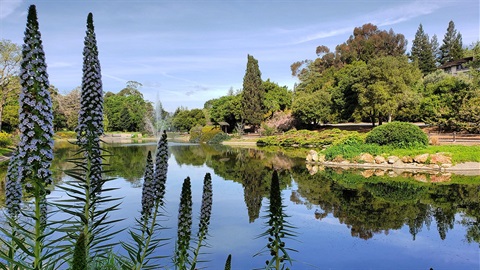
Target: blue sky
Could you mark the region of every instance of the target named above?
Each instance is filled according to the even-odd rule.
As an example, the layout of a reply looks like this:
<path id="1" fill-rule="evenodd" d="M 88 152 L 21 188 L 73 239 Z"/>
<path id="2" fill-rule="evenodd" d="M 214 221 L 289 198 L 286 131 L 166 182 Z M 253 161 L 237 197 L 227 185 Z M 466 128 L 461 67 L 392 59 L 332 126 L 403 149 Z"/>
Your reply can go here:
<path id="1" fill-rule="evenodd" d="M 371 22 L 383 30 L 393 29 L 395 33 L 405 34 L 410 46 L 420 22 L 431 37 L 436 34 L 441 44 L 449 21 L 453 20 L 457 29 L 462 35 L 465 47 L 480 39 L 480 5 L 478 0 L 403 0 L 399 1 L 387 0 L 288 0 L 245 0 L 241 1 L 215 0 L 64 0 L 23 1 L 19 0 L 0 0 L 0 37 L 22 45 L 28 5 L 36 4 L 46 57 L 50 82 L 64 94 L 81 85 L 83 40 L 85 35 L 87 13 L 93 12 L 102 71 L 104 91 L 119 92 L 130 80 L 142 83 L 141 91 L 146 99 L 154 102 L 158 97 L 167 111 L 174 111 L 177 107 L 202 108 L 205 101 L 225 95 L 230 88 L 241 90 L 248 54 L 252 55 L 258 60 L 263 80 L 269 79 L 291 89 L 297 80 L 291 76 L 290 65 L 296 61 L 315 58 L 315 48 L 323 44 L 334 50 L 335 46 L 346 41 L 356 27 Z"/>

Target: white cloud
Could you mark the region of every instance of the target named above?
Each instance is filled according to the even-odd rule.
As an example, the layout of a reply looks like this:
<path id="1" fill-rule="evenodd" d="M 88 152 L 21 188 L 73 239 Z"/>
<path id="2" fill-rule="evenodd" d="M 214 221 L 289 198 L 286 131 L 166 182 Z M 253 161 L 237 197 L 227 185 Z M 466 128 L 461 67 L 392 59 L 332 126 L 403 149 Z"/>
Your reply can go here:
<path id="1" fill-rule="evenodd" d="M 23 1 L 24 0 L 2 0 L 0 3 L 0 19 L 3 19 L 7 17 L 11 14 L 19 7 L 20 7 Z"/>

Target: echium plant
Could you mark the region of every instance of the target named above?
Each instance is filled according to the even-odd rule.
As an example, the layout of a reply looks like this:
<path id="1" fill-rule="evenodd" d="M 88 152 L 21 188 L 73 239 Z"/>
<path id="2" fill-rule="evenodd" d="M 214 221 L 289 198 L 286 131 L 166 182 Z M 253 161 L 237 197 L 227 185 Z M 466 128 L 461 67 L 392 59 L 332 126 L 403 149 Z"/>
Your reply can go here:
<path id="1" fill-rule="evenodd" d="M 157 235 L 160 230 L 164 229 L 157 221 L 158 217 L 162 216 L 160 202 L 164 200 L 155 200 L 155 194 L 156 194 L 154 177 L 155 177 L 154 169 L 151 152 L 149 150 L 147 158 L 142 191 L 142 202 L 141 218 L 136 220 L 135 228 L 129 232 L 134 243 L 121 242 L 123 247 L 127 252 L 130 258 L 118 260 L 124 270 L 156 269 L 160 268 L 159 260 L 163 257 L 158 255 L 153 256 L 155 250 L 163 244 L 164 239 L 158 238 Z M 162 137 L 157 147 L 163 150 L 163 145 L 166 145 L 166 137 Z M 162 175 L 162 179 L 166 179 L 166 175 Z M 168 155 L 167 151 L 162 153 Z M 162 171 L 166 173 L 166 168 Z M 162 151 L 158 149 L 156 151 Z"/>
<path id="2" fill-rule="evenodd" d="M 270 199 L 268 213 L 267 231 L 260 235 L 259 237 L 268 237 L 268 243 L 265 249 L 254 255 L 256 256 L 264 253 L 265 250 L 270 253 L 271 259 L 267 260 L 265 268 L 268 269 L 288 269 L 284 261 L 288 261 L 290 265 L 292 265 L 292 261 L 287 251 L 296 251 L 286 247 L 284 240 L 286 238 L 291 238 L 295 236 L 294 227 L 286 220 L 287 216 L 284 211 L 285 206 L 282 203 L 282 199 L 278 175 L 277 171 L 273 171 L 272 180 L 270 190 Z"/>
<path id="3" fill-rule="evenodd" d="M 14 204 L 19 204 L 21 195 L 19 183 L 23 184 L 26 192 L 23 196 L 31 199 L 27 204 L 27 210 L 22 212 L 25 224 L 10 222 L 12 233 L 2 232 L 13 240 L 18 248 L 10 246 L 10 254 L 1 253 L 2 258 L 9 262 L 9 269 L 40 269 L 53 268 L 55 264 L 54 256 L 58 254 L 57 251 L 46 250 L 49 245 L 48 236 L 53 232 L 49 229 L 50 225 L 47 221 L 47 202 L 46 197 L 49 192 L 47 187 L 52 183 L 52 175 L 50 167 L 53 156 L 53 123 L 52 104 L 49 91 L 49 83 L 41 37 L 37 16 L 36 7 L 32 4 L 29 8 L 22 52 L 22 59 L 19 77 L 22 88 L 19 99 L 19 120 L 20 140 L 14 157 L 10 162 L 9 189 L 7 201 L 12 205 L 8 207 L 12 216 L 18 215 L 19 206 Z M 17 171 L 13 175 L 12 172 L 16 167 Z"/>
<path id="4" fill-rule="evenodd" d="M 211 176 L 208 172 L 204 178 L 201 211 L 199 224 L 199 228 L 196 239 L 192 239 L 197 245 L 193 252 L 193 257 L 190 253 L 190 244 L 192 232 L 192 206 L 191 181 L 189 177 L 185 178 L 182 188 L 179 210 L 178 220 L 177 239 L 174 257 L 174 264 L 177 269 L 198 269 L 196 268 L 201 247 L 207 246 L 206 241 L 213 203 L 212 198 L 213 193 Z"/>
<path id="5" fill-rule="evenodd" d="M 114 189 L 103 187 L 107 182 L 113 180 L 103 178 L 102 151 L 100 144 L 100 137 L 103 133 L 103 95 L 100 66 L 92 13 L 89 13 L 87 19 L 87 27 L 84 45 L 83 73 L 81 95 L 81 107 L 79 112 L 78 125 L 76 129 L 78 150 L 76 158 L 69 160 L 75 165 L 73 169 L 66 171 L 67 175 L 71 176 L 73 180 L 66 182 L 65 185 L 58 187 L 67 192 L 70 199 L 58 201 L 56 205 L 65 212 L 72 215 L 76 218 L 65 227 L 74 242 L 78 242 L 81 234 L 84 247 L 80 243 L 75 244 L 75 249 L 84 248 L 86 252 L 76 252 L 72 249 L 69 253 L 85 254 L 85 265 L 92 264 L 93 259 L 106 258 L 109 250 L 115 245 L 110 241 L 117 232 L 110 230 L 118 220 L 109 220 L 109 214 L 113 211 L 118 210 L 119 203 L 114 203 L 120 199 L 103 194 Z"/>
<path id="6" fill-rule="evenodd" d="M 192 204 L 191 185 L 191 181 L 188 176 L 184 181 L 182 186 L 179 209 L 178 222 L 177 235 L 177 239 L 174 257 L 174 263 L 177 269 L 183 270 L 187 269 L 189 260 L 189 252 L 191 234 L 192 220 Z"/>

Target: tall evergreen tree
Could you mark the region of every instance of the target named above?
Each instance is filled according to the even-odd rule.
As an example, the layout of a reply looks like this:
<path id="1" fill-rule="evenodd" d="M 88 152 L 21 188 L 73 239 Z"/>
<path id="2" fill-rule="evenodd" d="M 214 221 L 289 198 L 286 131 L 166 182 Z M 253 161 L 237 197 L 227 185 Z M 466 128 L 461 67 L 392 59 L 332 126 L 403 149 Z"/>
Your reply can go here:
<path id="1" fill-rule="evenodd" d="M 411 60 L 417 63 L 418 66 L 424 75 L 432 72 L 436 70 L 435 61 L 431 44 L 430 44 L 428 35 L 424 32 L 422 24 L 420 24 L 413 41 L 410 57 Z"/>
<path id="2" fill-rule="evenodd" d="M 442 46 L 440 48 L 440 55 L 439 62 L 442 64 L 459 59 L 463 57 L 462 42 L 462 36 L 455 28 L 454 22 L 450 21 L 448 26 L 447 31 L 444 37 Z"/>
<path id="3" fill-rule="evenodd" d="M 241 105 L 242 109 L 242 117 L 245 122 L 255 127 L 259 126 L 263 118 L 263 98 L 265 94 L 265 90 L 264 90 L 261 77 L 261 73 L 259 69 L 258 62 L 252 55 L 248 55 L 247 67 L 243 82 L 243 93 Z"/>
<path id="4" fill-rule="evenodd" d="M 430 44 L 432 49 L 432 53 L 435 63 L 436 67 L 437 65 L 438 67 L 440 54 L 439 45 L 440 47 L 438 40 L 437 35 L 435 34 L 431 37 Z"/>

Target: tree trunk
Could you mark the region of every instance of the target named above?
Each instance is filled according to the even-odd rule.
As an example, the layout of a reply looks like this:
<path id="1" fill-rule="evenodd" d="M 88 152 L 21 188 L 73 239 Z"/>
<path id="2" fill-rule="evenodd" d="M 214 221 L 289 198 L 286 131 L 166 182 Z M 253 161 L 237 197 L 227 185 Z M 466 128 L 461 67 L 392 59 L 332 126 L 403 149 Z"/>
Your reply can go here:
<path id="1" fill-rule="evenodd" d="M 389 124 L 392 120 L 392 115 L 390 112 L 388 115 L 388 122 Z"/>

